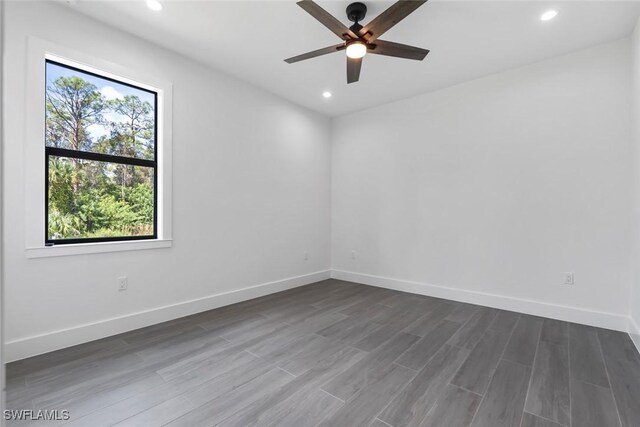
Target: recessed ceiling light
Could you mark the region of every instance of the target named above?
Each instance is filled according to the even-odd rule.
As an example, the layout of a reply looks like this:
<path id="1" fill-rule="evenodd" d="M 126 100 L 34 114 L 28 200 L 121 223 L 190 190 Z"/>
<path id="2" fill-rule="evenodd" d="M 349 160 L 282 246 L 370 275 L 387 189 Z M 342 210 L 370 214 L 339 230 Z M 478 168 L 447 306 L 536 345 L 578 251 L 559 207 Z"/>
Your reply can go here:
<path id="1" fill-rule="evenodd" d="M 147 7 L 152 10 L 155 11 L 159 11 L 163 9 L 163 7 L 161 3 L 157 0 L 147 0 L 146 3 Z"/>
<path id="2" fill-rule="evenodd" d="M 556 10 L 549 10 L 542 14 L 540 18 L 541 21 L 548 21 L 556 17 L 558 13 Z"/>
<path id="3" fill-rule="evenodd" d="M 322 94 L 323 97 L 326 98 L 330 98 L 332 97 L 332 93 L 328 91 L 324 91 Z"/>

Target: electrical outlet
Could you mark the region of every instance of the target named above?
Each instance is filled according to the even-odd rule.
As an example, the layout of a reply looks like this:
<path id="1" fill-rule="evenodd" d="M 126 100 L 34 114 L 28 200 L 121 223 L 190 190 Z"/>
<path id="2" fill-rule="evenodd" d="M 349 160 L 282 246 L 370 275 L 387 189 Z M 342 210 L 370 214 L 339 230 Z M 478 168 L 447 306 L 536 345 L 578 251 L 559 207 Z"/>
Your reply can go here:
<path id="1" fill-rule="evenodd" d="M 308 252 L 305 251 L 304 254 L 304 260 L 307 261 L 309 259 Z"/>
<path id="2" fill-rule="evenodd" d="M 117 283 L 118 291 L 124 291 L 128 289 L 128 278 L 125 276 L 121 277 L 118 277 L 117 279 Z"/>
<path id="3" fill-rule="evenodd" d="M 351 251 L 351 259 L 355 260 L 356 258 L 356 251 Z"/>
<path id="4" fill-rule="evenodd" d="M 564 278 L 565 276 L 564 283 L 566 285 L 574 285 L 575 281 L 574 273 L 572 272 L 565 272 Z"/>

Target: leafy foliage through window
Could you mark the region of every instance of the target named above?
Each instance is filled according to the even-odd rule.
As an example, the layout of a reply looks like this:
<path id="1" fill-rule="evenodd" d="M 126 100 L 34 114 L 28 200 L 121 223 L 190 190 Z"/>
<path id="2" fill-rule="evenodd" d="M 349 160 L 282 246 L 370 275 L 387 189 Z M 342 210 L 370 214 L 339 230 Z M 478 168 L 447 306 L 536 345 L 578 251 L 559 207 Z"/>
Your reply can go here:
<path id="1" fill-rule="evenodd" d="M 47 192 L 46 243 L 69 243 L 156 238 L 156 196 L 157 190 L 156 145 L 157 93 L 48 60 L 46 64 L 46 134 L 45 139 Z"/>

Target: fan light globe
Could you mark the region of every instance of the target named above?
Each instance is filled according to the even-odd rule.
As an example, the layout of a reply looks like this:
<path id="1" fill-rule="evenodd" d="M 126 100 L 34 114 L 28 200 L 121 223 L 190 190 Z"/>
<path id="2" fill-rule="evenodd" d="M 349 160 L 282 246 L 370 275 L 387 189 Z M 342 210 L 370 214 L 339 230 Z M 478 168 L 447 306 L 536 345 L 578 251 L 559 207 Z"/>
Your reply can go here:
<path id="1" fill-rule="evenodd" d="M 157 0 L 147 0 L 146 4 L 148 8 L 154 11 L 160 11 L 163 9 L 163 5 Z"/>
<path id="2" fill-rule="evenodd" d="M 346 49 L 346 54 L 349 58 L 356 59 L 364 57 L 367 51 L 366 45 L 364 43 L 360 42 L 355 42 L 350 44 L 349 44 Z"/>
<path id="3" fill-rule="evenodd" d="M 540 20 L 543 21 L 549 21 L 556 17 L 558 13 L 556 10 L 549 10 L 541 15 Z"/>

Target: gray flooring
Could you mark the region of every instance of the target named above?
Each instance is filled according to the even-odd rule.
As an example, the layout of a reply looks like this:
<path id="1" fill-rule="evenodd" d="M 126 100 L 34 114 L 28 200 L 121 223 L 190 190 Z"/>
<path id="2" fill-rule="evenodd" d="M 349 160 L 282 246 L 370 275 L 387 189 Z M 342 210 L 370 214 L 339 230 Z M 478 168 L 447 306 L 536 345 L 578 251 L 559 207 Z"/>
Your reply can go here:
<path id="1" fill-rule="evenodd" d="M 436 426 L 538 427 L 547 426 L 584 427 L 640 427 L 640 357 L 626 334 L 602 329 L 335 280 L 328 280 L 9 364 L 7 368 L 8 409 L 67 409 L 72 417 L 67 421 L 32 421 L 35 426 L 219 426 L 236 427 L 259 426 L 415 427 Z M 26 422 L 13 422 L 8 425 L 30 425 Z"/>

